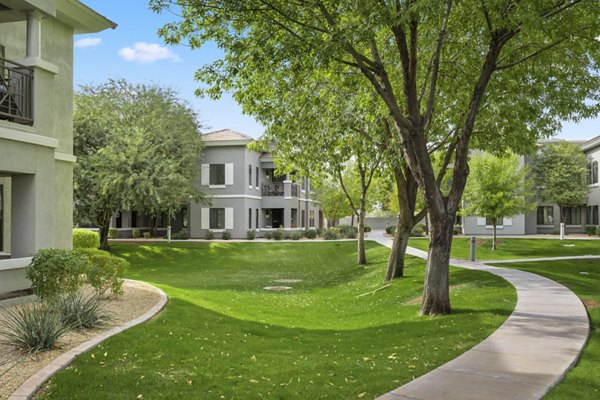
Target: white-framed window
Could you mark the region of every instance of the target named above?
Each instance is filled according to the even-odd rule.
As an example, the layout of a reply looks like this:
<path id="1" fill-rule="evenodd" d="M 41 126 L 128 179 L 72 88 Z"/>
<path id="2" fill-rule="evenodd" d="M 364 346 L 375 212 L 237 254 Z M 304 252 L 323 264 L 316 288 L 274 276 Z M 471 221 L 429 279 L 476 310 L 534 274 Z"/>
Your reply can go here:
<path id="1" fill-rule="evenodd" d="M 210 173 L 209 185 L 225 185 L 225 164 L 210 164 L 210 165 L 209 169 Z"/>
<path id="2" fill-rule="evenodd" d="M 256 190 L 259 190 L 259 167 L 256 167 L 255 172 L 255 186 Z"/>
<path id="3" fill-rule="evenodd" d="M 248 172 L 248 184 L 249 188 L 252 188 L 252 169 L 253 171 L 252 165 L 249 165 Z"/>
<path id="4" fill-rule="evenodd" d="M 598 209 L 599 209 L 598 205 L 593 205 L 595 206 L 587 206 L 586 213 L 586 225 L 598 225 Z"/>
<path id="5" fill-rule="evenodd" d="M 588 181 L 590 185 L 597 185 L 598 183 L 598 161 L 590 161 L 588 164 Z"/>
<path id="6" fill-rule="evenodd" d="M 554 207 L 552 206 L 538 206 L 537 209 L 537 225 L 554 225 L 554 214 L 553 216 Z"/>
<path id="7" fill-rule="evenodd" d="M 252 229 L 252 208 L 249 208 L 248 211 L 248 229 Z"/>
<path id="8" fill-rule="evenodd" d="M 223 208 L 212 208 L 210 209 L 210 213 L 209 228 L 212 229 L 225 229 L 225 209 Z"/>
<path id="9" fill-rule="evenodd" d="M 213 188 L 223 188 L 228 185 L 233 185 L 233 173 L 234 165 L 231 163 L 216 163 L 212 164 L 201 164 L 201 184 Z"/>
<path id="10" fill-rule="evenodd" d="M 485 226 L 493 226 L 494 224 L 494 223 L 493 219 L 489 218 L 486 218 L 485 224 L 487 225 Z M 496 219 L 496 225 L 498 226 L 502 226 L 503 224 L 503 218 L 500 217 Z"/>
<path id="11" fill-rule="evenodd" d="M 578 207 L 571 207 L 567 209 L 566 217 L 565 221 L 566 225 L 581 225 L 582 219 L 582 214 L 581 216 L 582 211 L 582 207 L 576 206 Z"/>
<path id="12" fill-rule="evenodd" d="M 233 218 L 234 212 L 234 208 L 228 208 L 217 207 L 213 208 L 201 208 L 201 229 L 221 230 L 228 229 L 233 229 L 234 223 Z"/>
<path id="13" fill-rule="evenodd" d="M 315 211 L 313 210 L 309 210 L 309 227 L 313 228 L 315 225 Z"/>

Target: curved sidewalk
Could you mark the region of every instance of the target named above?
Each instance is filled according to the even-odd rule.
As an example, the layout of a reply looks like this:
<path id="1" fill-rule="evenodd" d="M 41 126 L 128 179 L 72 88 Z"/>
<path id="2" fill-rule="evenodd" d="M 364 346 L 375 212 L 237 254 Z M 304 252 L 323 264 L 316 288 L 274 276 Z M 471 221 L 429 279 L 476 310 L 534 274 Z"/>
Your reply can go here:
<path id="1" fill-rule="evenodd" d="M 485 340 L 455 359 L 420 377 L 378 398 L 382 400 L 450 400 L 541 399 L 577 361 L 589 335 L 589 322 L 586 310 L 579 298 L 566 287 L 544 277 L 523 271 L 488 266 L 481 262 L 451 259 L 450 265 L 489 272 L 504 278 L 516 288 L 518 299 L 515 309 L 503 325 Z M 371 232 L 368 238 L 390 248 L 392 241 L 380 232 Z M 408 247 L 407 254 L 426 259 L 427 252 Z"/>

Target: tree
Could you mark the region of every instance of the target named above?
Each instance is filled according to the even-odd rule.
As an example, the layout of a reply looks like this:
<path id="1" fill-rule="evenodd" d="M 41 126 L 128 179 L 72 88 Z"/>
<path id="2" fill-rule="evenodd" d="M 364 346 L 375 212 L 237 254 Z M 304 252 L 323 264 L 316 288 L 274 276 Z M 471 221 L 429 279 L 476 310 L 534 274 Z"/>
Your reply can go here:
<path id="1" fill-rule="evenodd" d="M 282 78 L 299 87 L 307 73 L 336 69 L 339 74 L 358 75 L 371 86 L 384 106 L 396 141 L 400 144 L 404 161 L 423 194 L 430 221 L 430 243 L 421 313 L 428 315 L 451 313 L 448 275 L 453 226 L 468 176 L 468 157 L 471 144 L 481 149 L 508 148 L 522 154 L 539 140 L 553 133 L 563 119 L 596 116 L 600 97 L 600 47 L 596 38 L 600 35 L 600 2 L 569 0 L 520 1 L 516 0 L 489 0 L 443 1 L 415 0 L 344 2 L 325 0 L 290 2 L 283 0 L 208 0 L 200 2 L 189 0 L 151 0 L 151 6 L 156 12 L 175 4 L 182 20 L 167 25 L 159 32 L 168 43 L 178 43 L 185 39 L 194 49 L 211 39 L 225 52 L 224 58 L 201 69 L 196 76 L 209 85 L 204 93 L 218 97 L 223 90 L 233 91 L 235 98 L 246 104 L 245 111 L 253 113 L 252 98 L 274 98 L 281 93 L 255 90 L 261 85 L 247 85 L 259 77 L 264 81 Z M 450 162 L 453 172 L 447 193 L 440 186 Z M 441 153 L 442 167 L 436 170 L 432 161 L 433 153 Z"/>
<path id="2" fill-rule="evenodd" d="M 332 227 L 330 225 L 342 217 L 353 213 L 348 203 L 345 195 L 338 183 L 330 177 L 326 177 L 315 183 L 316 185 L 315 190 L 318 201 L 325 217 L 328 221 L 328 227 Z"/>
<path id="3" fill-rule="evenodd" d="M 192 198 L 198 199 L 202 197 L 193 184 L 197 171 L 197 161 L 200 155 L 201 145 L 196 113 L 185 103 L 178 99 L 173 90 L 151 85 L 132 85 L 126 81 L 111 81 L 97 86 L 84 86 L 75 97 L 74 128 L 74 153 L 78 159 L 74 171 L 74 196 L 75 222 L 83 224 L 93 224 L 99 227 L 102 249 L 108 249 L 108 230 L 111 218 L 117 211 L 134 209 L 156 218 L 165 212 L 170 219 L 178 209 Z"/>
<path id="4" fill-rule="evenodd" d="M 562 225 L 565 221 L 568 208 L 586 204 L 588 195 L 588 175 L 587 160 L 579 145 L 567 142 L 544 144 L 536 155 L 533 162 L 533 168 L 535 180 L 540 196 L 541 201 L 548 204 L 558 204 L 560 208 L 560 220 Z"/>
<path id="5" fill-rule="evenodd" d="M 524 165 L 520 167 L 518 158 L 514 154 L 510 154 L 498 157 L 485 153 L 473 157 L 470 163 L 471 170 L 465 191 L 464 200 L 467 205 L 463 211 L 463 215 L 475 215 L 492 220 L 493 232 L 492 250 L 496 249 L 497 220 L 514 216 L 534 209 L 536 205 L 532 198 L 533 190 L 533 183 L 529 178 L 529 169 Z"/>

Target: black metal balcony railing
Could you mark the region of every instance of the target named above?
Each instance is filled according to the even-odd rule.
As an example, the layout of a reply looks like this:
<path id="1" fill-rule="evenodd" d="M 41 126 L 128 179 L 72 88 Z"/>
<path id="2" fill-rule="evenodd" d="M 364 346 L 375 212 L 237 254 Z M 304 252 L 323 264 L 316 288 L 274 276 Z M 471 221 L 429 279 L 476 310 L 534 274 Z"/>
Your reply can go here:
<path id="1" fill-rule="evenodd" d="M 33 69 L 6 59 L 0 58 L 0 119 L 8 120 L 17 123 L 31 125 L 33 124 L 33 109 L 32 105 L 33 85 Z"/>
<path id="2" fill-rule="evenodd" d="M 278 182 L 274 182 L 276 183 L 271 183 L 267 184 L 263 183 L 262 186 L 262 196 L 284 196 L 284 183 Z"/>

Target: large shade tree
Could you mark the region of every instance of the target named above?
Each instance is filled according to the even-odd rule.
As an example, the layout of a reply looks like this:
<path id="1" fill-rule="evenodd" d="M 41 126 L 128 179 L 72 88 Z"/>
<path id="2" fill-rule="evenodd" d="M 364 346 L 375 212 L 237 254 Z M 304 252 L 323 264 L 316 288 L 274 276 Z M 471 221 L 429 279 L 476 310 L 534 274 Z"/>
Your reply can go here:
<path id="1" fill-rule="evenodd" d="M 171 219 L 182 204 L 187 204 L 191 198 L 199 199 L 203 196 L 194 186 L 201 146 L 197 116 L 188 104 L 179 100 L 173 90 L 152 85 L 133 85 L 123 81 L 111 81 L 97 86 L 83 86 L 75 96 L 74 129 L 74 153 L 78 159 L 74 169 L 74 218 L 77 223 L 95 225 L 99 227 L 102 248 L 108 248 L 107 236 L 111 217 L 119 210 L 134 210 L 145 213 L 156 218 L 163 213 Z"/>
<path id="2" fill-rule="evenodd" d="M 405 0 L 346 2 L 315 0 L 292 2 L 285 0 L 151 0 L 151 6 L 157 11 L 174 6 L 181 19 L 164 27 L 160 33 L 169 44 L 185 41 L 195 48 L 212 39 L 225 52 L 224 58 L 200 70 L 197 77 L 208 84 L 207 93 L 218 96 L 222 90 L 232 90 L 237 97 L 274 95 L 245 91 L 248 77 L 261 73 L 264 80 L 284 78 L 301 86 L 304 72 L 336 67 L 342 73 L 358 74 L 369 83 L 385 106 L 394 135 L 401 146 L 403 157 L 423 194 L 430 220 L 430 244 L 421 312 L 427 315 L 450 312 L 448 269 L 453 226 L 468 176 L 468 155 L 472 142 L 482 149 L 509 147 L 518 150 L 533 146 L 538 139 L 554 132 L 562 119 L 592 116 L 598 112 L 600 46 L 596 38 L 600 35 L 600 2 L 578 0 L 464 0 Z M 452 164 L 453 172 L 448 191 L 441 189 L 440 171 L 435 169 L 431 156 L 434 147 Z"/>

